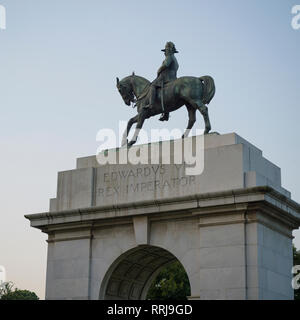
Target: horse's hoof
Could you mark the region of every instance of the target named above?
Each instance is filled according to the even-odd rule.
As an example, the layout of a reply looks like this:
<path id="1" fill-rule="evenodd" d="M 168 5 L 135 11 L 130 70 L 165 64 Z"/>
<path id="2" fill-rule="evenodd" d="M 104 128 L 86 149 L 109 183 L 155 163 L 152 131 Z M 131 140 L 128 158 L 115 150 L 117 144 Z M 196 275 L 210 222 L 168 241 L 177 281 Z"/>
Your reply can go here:
<path id="1" fill-rule="evenodd" d="M 221 134 L 215 131 L 213 132 L 209 132 L 210 135 L 219 135 Z"/>
<path id="2" fill-rule="evenodd" d="M 131 141 L 127 143 L 127 146 L 130 147 L 134 144 L 135 144 L 135 141 Z"/>

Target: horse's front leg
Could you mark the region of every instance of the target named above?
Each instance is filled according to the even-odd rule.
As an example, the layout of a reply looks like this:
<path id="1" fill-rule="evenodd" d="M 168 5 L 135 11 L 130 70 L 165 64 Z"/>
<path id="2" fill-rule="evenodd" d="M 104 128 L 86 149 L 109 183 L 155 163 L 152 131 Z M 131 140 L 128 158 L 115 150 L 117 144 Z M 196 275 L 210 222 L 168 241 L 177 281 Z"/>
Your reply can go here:
<path id="1" fill-rule="evenodd" d="M 189 118 L 187 127 L 183 135 L 182 134 L 182 138 L 186 138 L 189 134 L 189 133 L 193 126 L 196 120 L 196 111 L 192 106 L 188 105 L 187 106 L 188 114 Z"/>
<path id="2" fill-rule="evenodd" d="M 127 138 L 131 128 L 133 124 L 137 122 L 138 120 L 138 115 L 134 116 L 136 117 L 131 118 L 128 122 L 126 130 L 124 132 L 122 139 L 122 146 L 126 146 L 127 144 Z"/>
<path id="3" fill-rule="evenodd" d="M 129 147 L 136 143 L 140 130 L 141 129 L 146 118 L 146 111 L 142 110 L 142 112 L 138 115 L 138 119 L 134 134 L 131 141 L 128 144 Z"/>

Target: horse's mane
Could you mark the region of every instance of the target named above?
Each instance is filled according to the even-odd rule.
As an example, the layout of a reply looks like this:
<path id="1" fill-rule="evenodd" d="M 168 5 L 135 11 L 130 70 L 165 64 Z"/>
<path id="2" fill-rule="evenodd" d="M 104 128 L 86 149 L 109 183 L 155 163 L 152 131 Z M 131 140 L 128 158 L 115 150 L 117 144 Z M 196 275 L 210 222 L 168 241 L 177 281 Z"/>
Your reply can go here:
<path id="1" fill-rule="evenodd" d="M 129 80 L 133 77 L 139 78 L 139 79 L 144 81 L 145 82 L 150 83 L 150 81 L 145 78 L 144 77 L 133 74 L 134 75 L 130 75 L 123 78 L 120 82 L 127 82 Z"/>
<path id="2" fill-rule="evenodd" d="M 151 82 L 147 79 L 141 76 L 134 75 L 134 76 L 139 78 L 144 81 L 148 83 L 149 83 Z"/>

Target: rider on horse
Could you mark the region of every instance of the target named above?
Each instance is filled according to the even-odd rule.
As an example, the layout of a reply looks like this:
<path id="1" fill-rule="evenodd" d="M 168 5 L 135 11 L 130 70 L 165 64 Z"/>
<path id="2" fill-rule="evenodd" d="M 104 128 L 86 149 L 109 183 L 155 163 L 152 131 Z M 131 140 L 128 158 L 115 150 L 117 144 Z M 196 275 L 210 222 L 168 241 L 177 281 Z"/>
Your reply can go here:
<path id="1" fill-rule="evenodd" d="M 160 120 L 168 120 L 169 113 L 174 111 L 185 105 L 187 109 L 189 119 L 187 127 L 182 137 L 187 137 L 196 120 L 196 111 L 200 112 L 204 118 L 205 126 L 204 134 L 208 134 L 211 129 L 209 118 L 207 105 L 211 102 L 215 94 L 215 86 L 214 79 L 210 76 L 204 76 L 198 77 L 192 76 L 188 76 L 177 78 L 178 63 L 174 55 L 177 51 L 173 42 L 167 42 L 164 51 L 166 57 L 157 73 L 157 77 L 151 84 L 147 79 L 133 74 L 124 78 L 120 81 L 117 77 L 117 88 L 127 106 L 134 102 L 137 107 L 137 114 L 128 121 L 127 126 L 122 139 L 122 146 L 131 146 L 137 142 L 140 129 L 142 128 L 145 120 L 162 113 Z M 130 129 L 136 123 L 135 132 L 130 142 L 127 140 Z M 161 98 L 161 105 L 156 99 Z M 164 83 L 166 85 L 164 90 Z"/>
<path id="2" fill-rule="evenodd" d="M 157 72 L 157 77 L 151 84 L 149 91 L 149 105 L 145 106 L 151 108 L 155 103 L 156 96 L 157 92 L 157 88 L 163 88 L 165 84 L 176 79 L 177 79 L 177 71 L 179 67 L 176 57 L 175 58 L 174 53 L 178 53 L 173 42 L 167 42 L 164 49 L 160 51 L 163 51 L 166 57 L 161 66 Z M 159 120 L 162 121 L 168 121 L 169 117 L 169 112 L 164 112 L 163 109 L 163 113 Z M 162 89 L 161 91 L 161 97 L 163 94 Z"/>

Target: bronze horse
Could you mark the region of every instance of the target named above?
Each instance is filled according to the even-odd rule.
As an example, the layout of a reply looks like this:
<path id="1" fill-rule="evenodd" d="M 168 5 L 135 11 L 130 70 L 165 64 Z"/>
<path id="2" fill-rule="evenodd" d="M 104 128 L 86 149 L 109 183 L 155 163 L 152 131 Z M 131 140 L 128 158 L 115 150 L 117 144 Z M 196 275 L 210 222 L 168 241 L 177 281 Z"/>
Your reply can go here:
<path id="1" fill-rule="evenodd" d="M 162 113 L 163 112 L 172 112 L 185 105 L 188 111 L 188 115 L 189 119 L 187 127 L 182 137 L 182 138 L 187 137 L 196 120 L 196 111 L 199 110 L 203 117 L 205 122 L 205 129 L 204 134 L 208 134 L 211 129 L 207 106 L 215 95 L 215 86 L 213 78 L 209 76 L 197 77 L 181 77 L 165 85 L 163 91 L 164 110 L 162 109 L 161 98 L 161 89 L 158 90 L 156 102 L 154 106 L 150 108 L 145 107 L 149 103 L 147 94 L 144 94 L 151 84 L 148 80 L 133 73 L 132 75 L 126 77 L 120 81 L 117 77 L 117 87 L 126 105 L 130 105 L 132 103 L 136 103 L 137 107 L 137 115 L 128 121 L 127 128 L 124 133 L 122 142 L 122 146 L 126 145 L 130 146 L 136 143 L 139 131 L 142 127 L 145 120 L 151 117 Z M 134 135 L 132 139 L 128 144 L 127 140 L 128 134 L 131 128 L 134 123 L 137 123 Z"/>

